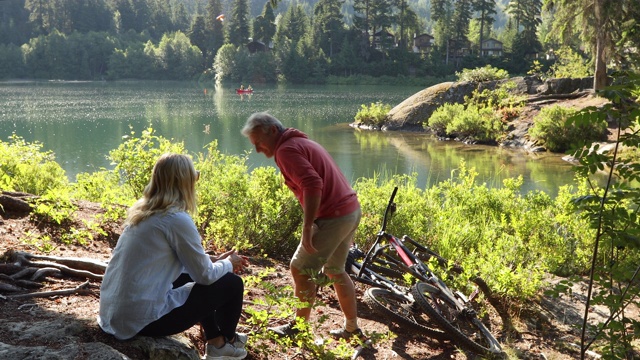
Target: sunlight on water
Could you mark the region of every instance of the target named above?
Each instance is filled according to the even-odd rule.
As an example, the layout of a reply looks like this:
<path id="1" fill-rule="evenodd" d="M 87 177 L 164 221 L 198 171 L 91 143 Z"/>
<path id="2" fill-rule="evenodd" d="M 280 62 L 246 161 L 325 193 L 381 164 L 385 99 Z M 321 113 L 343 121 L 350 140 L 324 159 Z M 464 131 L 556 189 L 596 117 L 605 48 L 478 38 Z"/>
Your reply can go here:
<path id="1" fill-rule="evenodd" d="M 394 106 L 421 89 L 415 87 L 349 86 L 254 86 L 254 95 L 237 95 L 232 87 L 206 87 L 200 84 L 180 82 L 30 82 L 26 83 L 0 83 L 0 137 L 5 141 L 13 132 L 29 141 L 42 141 L 45 149 L 53 151 L 72 181 L 77 173 L 95 171 L 101 168 L 111 168 L 106 155 L 120 144 L 123 136 L 135 132 L 138 136 L 145 128 L 154 127 L 157 135 L 183 142 L 190 153 L 200 152 L 212 141 L 217 140 L 222 152 L 239 155 L 253 150 L 250 143 L 239 133 L 247 117 L 256 111 L 269 111 L 286 125 L 299 128 L 330 151 L 349 179 L 395 174 L 417 173 L 420 186 L 448 179 L 463 160 L 479 172 L 479 181 L 491 186 L 501 186 L 502 179 L 522 175 L 525 181 L 523 191 L 542 190 L 555 195 L 556 187 L 573 182 L 570 166 L 557 155 L 545 154 L 527 155 L 517 151 L 485 146 L 470 146 L 454 142 L 438 142 L 422 134 L 359 131 L 348 126 L 361 106 L 379 101 Z M 250 153 L 249 166 L 274 166 L 274 161 L 259 154 Z"/>

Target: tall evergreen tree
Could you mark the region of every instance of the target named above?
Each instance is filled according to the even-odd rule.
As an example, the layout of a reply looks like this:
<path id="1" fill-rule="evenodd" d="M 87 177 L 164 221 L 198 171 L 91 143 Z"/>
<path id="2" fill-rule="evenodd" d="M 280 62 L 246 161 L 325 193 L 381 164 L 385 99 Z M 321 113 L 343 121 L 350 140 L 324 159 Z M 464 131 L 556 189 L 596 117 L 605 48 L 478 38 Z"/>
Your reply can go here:
<path id="1" fill-rule="evenodd" d="M 366 41 L 367 48 L 370 43 L 371 28 L 372 6 L 372 0 L 353 0 L 353 9 L 354 13 L 353 18 L 353 23 L 354 27 L 358 30 Z"/>
<path id="2" fill-rule="evenodd" d="M 114 6 L 119 15 L 119 23 L 117 28 L 120 33 L 123 33 L 131 29 L 135 29 L 137 25 L 136 22 L 137 20 L 135 10 L 130 0 L 115 0 Z"/>
<path id="3" fill-rule="evenodd" d="M 309 19 L 301 4 L 292 4 L 289 8 L 283 15 L 278 25 L 276 32 L 276 36 L 279 44 L 283 39 L 287 39 L 296 44 L 307 34 L 309 26 Z"/>
<path id="4" fill-rule="evenodd" d="M 402 12 L 401 19 L 399 19 L 400 25 L 399 25 L 401 30 L 400 33 L 401 40 L 400 41 L 401 48 L 406 49 L 410 49 L 412 46 L 412 41 L 413 35 L 422 33 L 424 28 L 421 24 L 418 14 L 408 5 L 407 8 Z"/>
<path id="5" fill-rule="evenodd" d="M 206 31 L 205 32 L 207 38 L 205 56 L 208 64 L 212 63 L 218 50 L 221 48 L 225 41 L 224 36 L 224 21 L 218 16 L 224 15 L 222 5 L 220 0 L 208 0 L 206 8 L 205 27 Z"/>
<path id="6" fill-rule="evenodd" d="M 578 31 L 583 42 L 589 44 L 595 66 L 594 73 L 594 89 L 599 90 L 605 87 L 607 83 L 607 63 L 616 53 L 619 57 L 625 49 L 615 45 L 635 30 L 637 33 L 637 18 L 630 17 L 638 14 L 638 0 L 558 0 L 554 1 L 546 0 L 545 5 L 547 9 L 553 9 L 555 13 L 552 33 L 563 41 Z"/>
<path id="7" fill-rule="evenodd" d="M 205 26 L 205 21 L 203 16 L 199 15 L 194 19 L 191 28 L 188 34 L 191 44 L 199 48 L 202 54 L 204 59 L 208 51 L 207 44 L 207 36 Z"/>
<path id="8" fill-rule="evenodd" d="M 148 0 L 131 0 L 131 2 L 135 16 L 135 20 L 132 28 L 137 32 L 141 32 L 149 28 L 152 12 L 149 5 Z"/>
<path id="9" fill-rule="evenodd" d="M 505 8 L 505 12 L 509 14 L 515 21 L 515 27 L 518 32 L 520 31 L 520 25 L 526 15 L 525 14 L 525 3 L 529 0 L 511 0 Z"/>
<path id="10" fill-rule="evenodd" d="M 266 2 L 263 8 L 262 14 L 257 17 L 254 21 L 253 30 L 253 36 L 254 40 L 262 41 L 267 47 L 273 39 L 276 32 L 275 15 L 272 6 L 270 2 Z"/>
<path id="11" fill-rule="evenodd" d="M 331 59 L 334 53 L 334 47 L 336 47 L 336 42 L 341 40 L 343 36 L 344 24 L 341 11 L 342 0 L 319 0 L 314 9 L 314 21 L 313 25 L 314 31 L 314 40 Z"/>
<path id="12" fill-rule="evenodd" d="M 0 15 L 3 20 L 0 23 L 0 44 L 13 44 L 18 46 L 28 41 L 31 36 L 31 32 L 28 25 L 29 14 L 24 6 L 24 1 L 0 1 Z"/>
<path id="13" fill-rule="evenodd" d="M 455 3 L 453 17 L 452 19 L 453 23 L 453 38 L 459 41 L 467 41 L 467 37 L 469 29 L 469 25 L 472 15 L 472 0 L 459 0 Z"/>
<path id="14" fill-rule="evenodd" d="M 434 39 L 437 46 L 441 48 L 446 48 L 448 42 L 452 37 L 452 28 L 453 6 L 452 0 L 431 0 L 431 12 L 432 18 L 435 22 L 434 29 Z"/>
<path id="15" fill-rule="evenodd" d="M 393 22 L 393 17 L 392 4 L 390 0 L 369 0 L 370 4 L 370 15 L 371 27 L 373 32 L 382 31 L 390 28 Z"/>
<path id="16" fill-rule="evenodd" d="M 241 46 L 246 44 L 250 35 L 249 10 L 248 0 L 234 0 L 231 11 L 231 16 L 229 20 L 227 38 L 228 42 L 236 46 Z"/>
<path id="17" fill-rule="evenodd" d="M 184 3 L 178 3 L 176 6 L 172 7 L 173 12 L 172 15 L 172 21 L 176 30 L 186 33 L 190 26 L 190 19 L 185 6 Z"/>
<path id="18" fill-rule="evenodd" d="M 480 35 L 479 40 L 480 52 L 480 56 L 483 56 L 482 51 L 482 44 L 484 40 L 484 36 L 486 28 L 491 28 L 494 21 L 493 15 L 497 14 L 496 9 L 496 5 L 495 0 L 475 0 L 472 4 L 472 9 L 478 13 L 478 20 L 480 24 Z"/>
<path id="19" fill-rule="evenodd" d="M 32 28 L 32 31 L 35 35 L 46 34 L 53 30 L 53 15 L 52 2 L 45 0 L 25 0 L 25 7 L 29 12 L 29 22 Z"/>
<path id="20" fill-rule="evenodd" d="M 538 27 L 541 23 L 541 10 L 542 4 L 541 0 L 512 0 L 506 8 L 507 12 L 515 21 L 517 33 L 514 39 L 512 49 L 514 56 L 514 61 L 519 61 L 519 59 L 534 55 L 542 51 L 542 46 L 537 36 Z"/>

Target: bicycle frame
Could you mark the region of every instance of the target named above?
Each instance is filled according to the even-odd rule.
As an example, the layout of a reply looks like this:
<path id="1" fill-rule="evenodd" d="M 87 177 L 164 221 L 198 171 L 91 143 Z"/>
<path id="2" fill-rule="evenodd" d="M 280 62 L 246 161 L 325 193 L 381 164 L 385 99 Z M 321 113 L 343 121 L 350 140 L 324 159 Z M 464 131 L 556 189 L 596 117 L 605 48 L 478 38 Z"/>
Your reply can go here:
<path id="1" fill-rule="evenodd" d="M 489 344 L 490 352 L 501 352 L 500 346 L 490 333 L 477 317 L 474 309 L 467 305 L 477 292 L 468 298 L 459 291 L 453 292 L 423 261 L 418 258 L 417 254 L 421 253 L 437 259 L 445 267 L 447 261 L 434 252 L 405 235 L 400 239 L 385 231 L 390 216 L 397 209 L 394 200 L 398 188 L 395 187 L 386 208 L 381 229 L 376 236 L 374 244 L 370 247 L 358 272 L 359 278 L 367 271 L 367 267 L 375 260 L 384 262 L 402 270 L 403 272 L 411 274 L 417 280 L 436 288 L 442 299 L 454 307 L 459 315 L 469 318 L 481 331 L 487 339 L 491 339 Z M 387 254 L 388 249 L 395 252 L 400 260 Z M 412 252 L 404 243 L 409 243 L 415 248 Z M 394 283 L 385 278 L 389 282 L 394 285 Z"/>

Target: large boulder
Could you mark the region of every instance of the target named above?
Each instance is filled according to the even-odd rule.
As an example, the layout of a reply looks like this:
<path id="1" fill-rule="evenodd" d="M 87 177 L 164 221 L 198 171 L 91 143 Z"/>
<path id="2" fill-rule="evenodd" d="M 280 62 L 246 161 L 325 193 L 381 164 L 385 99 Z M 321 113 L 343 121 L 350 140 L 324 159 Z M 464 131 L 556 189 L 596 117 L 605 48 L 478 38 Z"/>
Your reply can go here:
<path id="1" fill-rule="evenodd" d="M 577 91 L 581 91 L 593 88 L 593 77 L 586 77 L 584 78 L 568 78 L 546 79 L 544 83 L 537 87 L 537 93 L 541 95 L 548 95 L 569 94 Z"/>
<path id="2" fill-rule="evenodd" d="M 444 82 L 425 89 L 411 96 L 390 110 L 385 123 L 380 129 L 385 130 L 402 130 L 423 131 L 423 125 L 437 108 L 447 103 L 464 103 L 465 97 L 469 96 L 476 90 L 482 91 L 486 89 L 491 90 L 506 82 L 512 82 L 516 85 L 511 89 L 512 93 L 519 95 L 548 95 L 567 94 L 586 89 L 592 86 L 593 78 L 569 79 L 548 79 L 543 82 L 537 77 L 531 76 L 517 77 L 504 80 L 480 82 Z"/>
<path id="3" fill-rule="evenodd" d="M 543 83 L 535 77 L 526 76 L 528 77 L 515 77 L 510 79 L 504 80 L 477 82 L 466 81 L 464 82 L 444 82 L 430 87 L 416 93 L 393 108 L 387 115 L 387 120 L 381 130 L 422 130 L 422 124 L 428 120 L 437 108 L 447 103 L 451 104 L 464 103 L 465 97 L 469 96 L 476 90 L 482 91 L 486 89 L 491 90 L 495 89 L 497 86 L 506 82 L 511 82 L 515 83 L 515 87 L 511 91 L 515 94 L 535 94 L 537 89 Z"/>

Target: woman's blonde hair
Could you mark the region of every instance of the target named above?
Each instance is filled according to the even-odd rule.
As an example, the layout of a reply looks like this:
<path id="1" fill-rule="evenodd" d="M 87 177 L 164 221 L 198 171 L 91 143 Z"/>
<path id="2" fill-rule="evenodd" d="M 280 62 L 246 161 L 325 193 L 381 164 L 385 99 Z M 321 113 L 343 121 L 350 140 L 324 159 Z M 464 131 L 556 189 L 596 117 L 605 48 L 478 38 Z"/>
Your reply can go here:
<path id="1" fill-rule="evenodd" d="M 198 174 L 190 157 L 180 154 L 167 153 L 162 155 L 155 163 L 150 181 L 143 191 L 143 197 L 138 200 L 128 211 L 128 216 L 125 222 L 126 225 L 135 225 L 154 214 L 159 212 L 176 211 L 186 211 L 194 215 L 197 209 L 195 190 L 195 184 L 198 178 Z"/>

